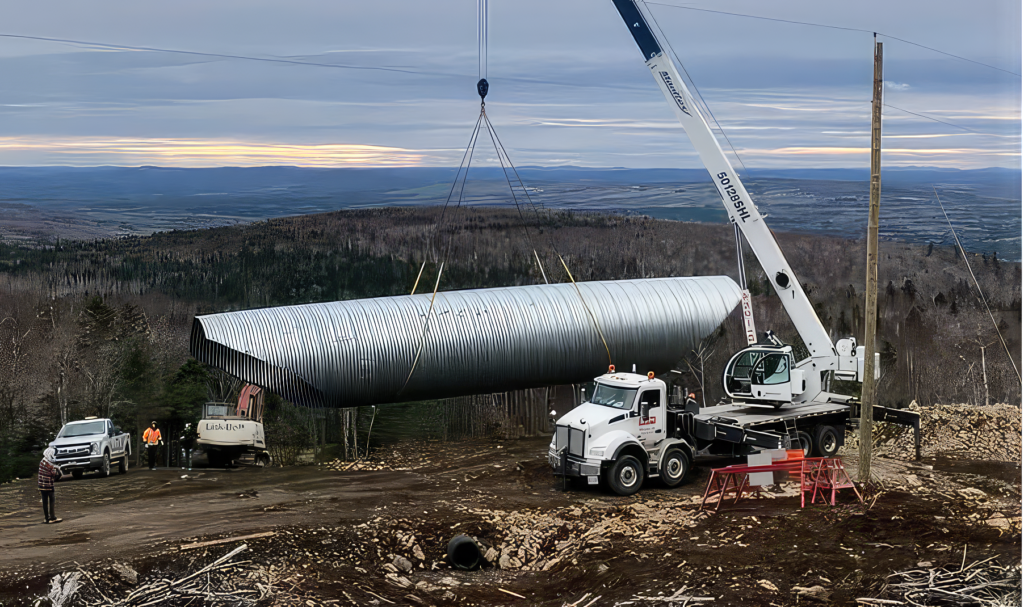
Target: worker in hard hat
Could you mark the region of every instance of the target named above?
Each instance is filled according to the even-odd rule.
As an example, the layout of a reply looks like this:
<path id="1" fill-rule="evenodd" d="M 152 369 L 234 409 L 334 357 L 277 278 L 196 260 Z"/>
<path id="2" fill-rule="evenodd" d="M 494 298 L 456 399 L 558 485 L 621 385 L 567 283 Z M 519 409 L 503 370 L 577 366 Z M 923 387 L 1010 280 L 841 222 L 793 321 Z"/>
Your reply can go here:
<path id="1" fill-rule="evenodd" d="M 152 420 L 150 428 L 147 428 L 143 435 L 142 439 L 148 450 L 148 457 L 150 470 L 155 470 L 156 468 L 159 446 L 163 446 L 162 436 L 160 431 L 157 427 L 157 422 Z"/>

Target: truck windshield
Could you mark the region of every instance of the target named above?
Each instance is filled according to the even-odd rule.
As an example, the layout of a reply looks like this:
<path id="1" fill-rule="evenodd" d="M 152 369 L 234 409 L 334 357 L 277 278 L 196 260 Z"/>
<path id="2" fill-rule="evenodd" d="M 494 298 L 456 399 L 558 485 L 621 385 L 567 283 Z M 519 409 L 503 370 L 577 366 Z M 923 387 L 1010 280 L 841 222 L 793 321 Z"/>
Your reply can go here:
<path id="1" fill-rule="evenodd" d="M 105 421 L 96 421 L 87 423 L 73 424 L 69 424 L 64 426 L 57 437 L 74 437 L 99 434 L 105 433 Z"/>
<path id="2" fill-rule="evenodd" d="M 637 388 L 621 388 L 598 383 L 590 400 L 591 403 L 621 409 L 630 409 L 634 402 Z"/>

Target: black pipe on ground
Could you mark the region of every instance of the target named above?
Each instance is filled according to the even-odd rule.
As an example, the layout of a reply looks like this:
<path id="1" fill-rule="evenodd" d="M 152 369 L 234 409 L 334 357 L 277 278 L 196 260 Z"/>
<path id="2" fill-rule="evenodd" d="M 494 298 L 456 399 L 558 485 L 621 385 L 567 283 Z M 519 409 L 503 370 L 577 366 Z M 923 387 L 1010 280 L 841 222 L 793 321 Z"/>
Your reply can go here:
<path id="1" fill-rule="evenodd" d="M 447 554 L 449 562 L 453 567 L 464 570 L 470 571 L 478 569 L 483 563 L 483 555 L 479 544 L 472 538 L 463 534 L 452 537 L 447 548 Z"/>

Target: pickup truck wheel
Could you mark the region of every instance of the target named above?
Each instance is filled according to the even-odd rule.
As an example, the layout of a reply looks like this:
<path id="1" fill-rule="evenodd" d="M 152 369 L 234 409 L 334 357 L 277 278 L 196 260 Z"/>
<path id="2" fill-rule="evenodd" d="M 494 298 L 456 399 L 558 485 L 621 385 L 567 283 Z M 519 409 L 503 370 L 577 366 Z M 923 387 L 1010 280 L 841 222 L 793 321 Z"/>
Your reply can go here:
<path id="1" fill-rule="evenodd" d="M 109 452 L 104 451 L 103 460 L 102 465 L 100 469 L 100 477 L 109 477 L 111 465 Z"/>
<path id="2" fill-rule="evenodd" d="M 128 458 L 127 454 L 119 458 L 119 473 L 124 475 L 127 471 L 128 467 Z"/>
<path id="3" fill-rule="evenodd" d="M 671 449 L 665 456 L 659 474 L 660 479 L 668 488 L 673 488 L 683 483 L 689 471 L 689 460 L 683 451 L 679 449 Z"/>
<path id="4" fill-rule="evenodd" d="M 627 496 L 636 493 L 641 487 L 643 480 L 643 472 L 641 464 L 635 457 L 628 455 L 622 455 L 616 461 L 606 472 L 606 480 L 609 487 L 618 495 Z"/>
<path id="5" fill-rule="evenodd" d="M 811 457 L 814 447 L 810 434 L 804 431 L 799 431 L 797 434 L 799 448 L 803 451 L 803 458 Z"/>
<path id="6" fill-rule="evenodd" d="M 830 458 L 835 456 L 839 449 L 839 438 L 834 427 L 827 425 L 822 425 L 817 430 L 815 444 L 818 454 L 822 457 Z"/>
<path id="7" fill-rule="evenodd" d="M 72 475 L 74 479 L 81 479 L 85 471 L 81 470 L 72 470 Z"/>

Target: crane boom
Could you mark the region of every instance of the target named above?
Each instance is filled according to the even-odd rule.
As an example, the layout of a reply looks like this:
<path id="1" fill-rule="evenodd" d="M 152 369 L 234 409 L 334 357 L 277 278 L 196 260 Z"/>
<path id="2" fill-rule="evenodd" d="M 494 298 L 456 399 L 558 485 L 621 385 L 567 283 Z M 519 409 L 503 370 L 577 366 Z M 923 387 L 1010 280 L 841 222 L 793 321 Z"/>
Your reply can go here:
<path id="1" fill-rule="evenodd" d="M 801 285 L 772 234 L 719 144 L 707 121 L 698 108 L 670 56 L 666 53 L 634 0 L 612 0 L 645 58 L 646 64 L 687 134 L 713 181 L 732 222 L 741 230 L 777 293 L 811 356 L 794 366 L 805 371 L 806 390 L 794 390 L 794 400 L 804 401 L 812 399 L 821 392 L 821 372 L 832 371 L 849 374 L 851 364 L 855 378 L 859 378 L 852 349 L 857 347 L 854 340 L 844 340 L 839 352 L 818 318 Z"/>

